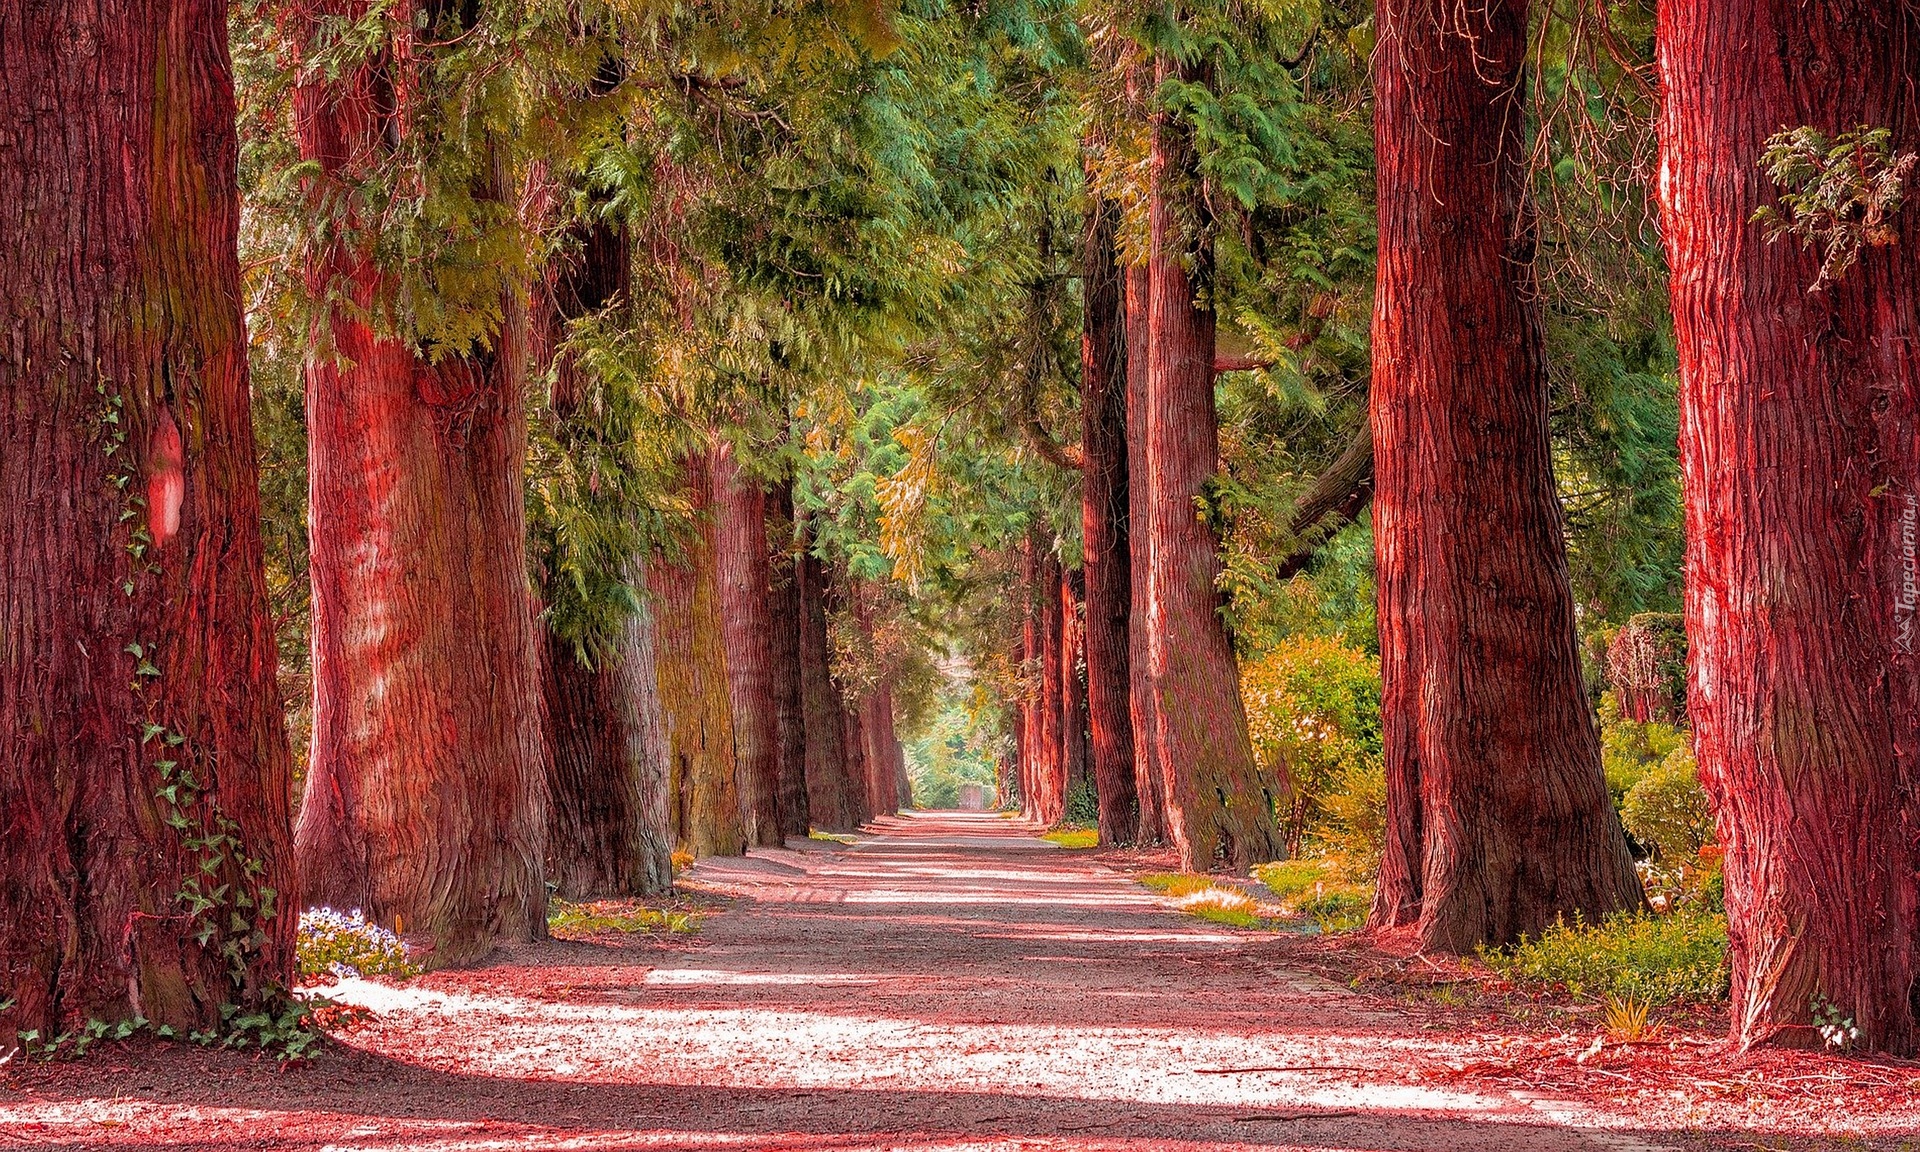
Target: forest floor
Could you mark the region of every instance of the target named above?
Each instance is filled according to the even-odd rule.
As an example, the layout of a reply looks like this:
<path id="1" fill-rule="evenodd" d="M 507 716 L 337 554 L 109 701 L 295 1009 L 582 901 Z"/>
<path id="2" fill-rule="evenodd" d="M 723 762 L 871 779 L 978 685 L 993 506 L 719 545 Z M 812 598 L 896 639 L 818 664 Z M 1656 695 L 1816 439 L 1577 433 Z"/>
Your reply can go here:
<path id="1" fill-rule="evenodd" d="M 283 1070 L 268 1058 L 150 1042 L 101 1045 L 81 1061 L 0 1067 L 0 1148 L 342 1149 L 355 1152 L 615 1149 L 1210 1150 L 1270 1148 L 1336 1150 L 1920 1149 L 1920 1065 L 1780 1054 L 1734 1059 L 1708 1019 L 1673 1025 L 1643 1044 L 1598 1048 L 1593 1016 L 1458 992 L 1458 978 L 1408 979 L 1435 966 L 1295 934 L 1229 929 L 1184 915 L 1125 875 L 1155 860 L 1055 847 L 1024 825 L 987 814 L 938 813 L 882 820 L 854 843 L 817 841 L 696 866 L 686 886 L 715 910 L 694 934 L 600 933 L 501 951 L 488 966 L 405 981 L 347 980 L 317 991 L 370 1010 L 312 1061 Z"/>

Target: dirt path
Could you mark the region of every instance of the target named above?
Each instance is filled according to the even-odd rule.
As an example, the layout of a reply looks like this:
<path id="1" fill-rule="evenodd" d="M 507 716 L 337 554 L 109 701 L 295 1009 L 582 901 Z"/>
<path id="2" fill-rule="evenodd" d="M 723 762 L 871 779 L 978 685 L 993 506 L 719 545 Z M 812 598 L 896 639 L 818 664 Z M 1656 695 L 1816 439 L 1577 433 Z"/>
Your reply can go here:
<path id="1" fill-rule="evenodd" d="M 483 969 L 432 975 L 400 986 L 349 980 L 330 994 L 371 1007 L 378 1016 L 310 1067 L 282 1073 L 265 1061 L 174 1046 L 117 1048 L 77 1065 L 15 1069 L 0 1085 L 0 1147 L 104 1148 L 577 1149 L 1525 1149 L 1546 1152 L 1684 1146 L 1679 1134 L 1601 1127 L 1549 1102 L 1436 1086 L 1418 1070 L 1463 1049 L 1451 1033 L 1424 1033 L 1421 1018 L 1280 965 L 1274 936 L 1225 930 L 1171 911 L 1164 900 L 1095 861 L 1035 839 L 1028 828 L 990 815 L 924 814 L 889 820 L 856 845 L 822 844 L 700 864 L 696 884 L 746 898 L 689 938 L 636 937 L 609 944 L 553 943 L 513 951 Z"/>

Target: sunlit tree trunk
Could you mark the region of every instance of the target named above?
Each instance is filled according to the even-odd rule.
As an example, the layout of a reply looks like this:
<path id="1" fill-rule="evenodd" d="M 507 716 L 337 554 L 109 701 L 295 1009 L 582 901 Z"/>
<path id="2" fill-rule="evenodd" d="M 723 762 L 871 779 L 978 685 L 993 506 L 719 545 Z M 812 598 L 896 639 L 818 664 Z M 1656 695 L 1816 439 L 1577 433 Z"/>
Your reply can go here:
<path id="1" fill-rule="evenodd" d="M 1537 299 L 1523 132 L 1526 0 L 1477 0 L 1464 9 L 1443 0 L 1390 0 L 1382 5 L 1375 73 L 1380 258 L 1373 332 L 1372 422 L 1377 480 L 1374 508 L 1389 833 L 1371 925 L 1411 931 L 1422 948 L 1464 952 L 1480 943 L 1507 943 L 1577 912 L 1591 919 L 1639 902 L 1639 886 L 1602 777 L 1596 732 L 1581 680 L 1560 512 L 1551 469 L 1544 351 Z"/>
<path id="2" fill-rule="evenodd" d="M 860 709 L 862 730 L 865 736 L 866 759 L 870 783 L 871 805 L 876 815 L 894 815 L 902 806 L 899 793 L 901 763 L 893 713 L 894 705 L 891 688 L 883 681 L 863 701 Z"/>
<path id="3" fill-rule="evenodd" d="M 1077 588 L 1079 575 L 1062 567 L 1056 598 L 1060 620 L 1061 644 L 1059 698 L 1063 796 L 1088 783 L 1089 753 L 1087 734 L 1087 701 L 1084 681 L 1081 675 L 1084 639 L 1081 617 L 1081 596 Z"/>
<path id="4" fill-rule="evenodd" d="M 696 856 L 737 855 L 746 851 L 746 834 L 738 791 L 727 665 L 716 570 L 716 529 L 711 502 L 707 457 L 703 454 L 689 458 L 684 468 L 684 490 L 695 510 L 696 523 L 682 553 L 648 565 L 657 605 L 657 673 L 668 744 L 676 843 Z"/>
<path id="5" fill-rule="evenodd" d="M 527 316 L 525 287 L 504 290 L 499 331 L 489 349 L 449 353 L 432 362 L 406 344 L 376 334 L 362 318 L 376 296 L 392 287 L 367 253 L 338 240 L 310 261 L 308 291 L 320 299 L 332 284 L 354 303 L 329 316 L 331 341 L 306 365 L 315 703 L 310 767 L 295 843 L 306 899 L 361 910 L 377 921 L 431 938 L 429 964 L 456 964 L 479 958 L 498 941 L 544 936 L 547 801 L 536 624 L 527 585 L 523 491 Z M 395 52 L 331 77 L 316 69 L 294 95 L 300 149 L 322 181 L 352 181 L 402 133 L 391 93 L 412 87 L 416 52 Z M 342 3 L 302 13 L 303 35 L 349 9 Z"/>
<path id="6" fill-rule="evenodd" d="M 1100 843 L 1110 845 L 1131 841 L 1138 835 L 1141 815 L 1136 784 L 1129 663 L 1131 599 L 1131 568 L 1128 537 L 1129 488 L 1125 277 L 1116 262 L 1115 230 L 1118 207 L 1108 200 L 1097 200 L 1089 212 L 1084 245 L 1082 363 L 1083 539 L 1085 582 L 1084 648 L 1093 776 L 1098 801 Z"/>
<path id="7" fill-rule="evenodd" d="M 805 746 L 805 775 L 813 826 L 830 831 L 852 831 L 861 823 L 860 792 L 845 738 L 844 706 L 831 675 L 826 605 L 831 594 L 825 565 L 811 553 L 803 526 L 798 567 L 802 611 L 800 644 Z"/>
<path id="8" fill-rule="evenodd" d="M 1026 817 L 1048 826 L 1059 822 L 1064 812 L 1066 761 L 1064 756 L 1063 639 L 1059 595 L 1061 580 L 1060 563 L 1048 543 L 1037 535 L 1031 539 L 1034 552 L 1033 580 L 1028 589 L 1029 611 L 1033 615 L 1037 658 L 1034 669 L 1038 681 L 1033 687 L 1032 760 L 1027 773 L 1031 790 L 1026 803 Z"/>
<path id="9" fill-rule="evenodd" d="M 1273 805 L 1285 782 L 1267 779 L 1255 763 L 1239 688 L 1237 663 L 1219 610 L 1220 541 L 1197 505 L 1218 466 L 1218 438 L 1213 385 L 1215 317 L 1200 295 L 1211 289 L 1212 254 L 1190 126 L 1165 115 L 1153 131 L 1147 428 L 1150 553 L 1148 635 L 1157 751 L 1166 781 L 1165 831 L 1187 870 L 1244 867 L 1282 855 L 1285 847 Z M 1200 83 L 1207 78 L 1198 64 L 1181 69 L 1181 79 Z"/>
<path id="10" fill-rule="evenodd" d="M 775 623 L 772 607 L 765 493 L 758 480 L 741 472 L 731 445 L 717 438 L 711 459 L 713 493 L 717 524 L 716 554 L 739 786 L 749 843 L 775 847 L 783 843 L 780 814 L 780 734 L 773 651 Z"/>
<path id="11" fill-rule="evenodd" d="M 180 1029 L 221 1030 L 221 1005 L 269 1006 L 290 982 L 295 911 L 288 808 L 289 764 L 263 573 L 238 257 L 235 115 L 223 4 L 52 5 L 0 2 L 0 43 L 8 79 L 0 95 L 0 481 L 0 1007 L 0 1054 L 26 1029 L 44 1037 L 138 1016 Z M 196 912 L 191 892 L 220 893 Z"/>
<path id="12" fill-rule="evenodd" d="M 779 810 L 783 836 L 806 838 L 811 819 L 806 770 L 806 736 L 801 649 L 801 632 L 804 619 L 797 554 L 798 542 L 792 510 L 791 480 L 785 480 L 769 491 L 766 507 L 769 530 L 773 671 L 779 768 Z"/>
<path id="13" fill-rule="evenodd" d="M 865 824 L 878 814 L 875 809 L 870 779 L 868 741 L 861 707 L 857 702 L 841 697 L 841 720 L 844 746 L 847 750 L 850 776 L 855 797 L 854 805 L 857 824 Z"/>
<path id="14" fill-rule="evenodd" d="M 1145 263 L 1125 269 L 1126 413 L 1128 599 L 1127 638 L 1129 714 L 1136 800 L 1139 807 L 1137 841 L 1146 846 L 1165 840 L 1165 791 L 1167 774 L 1159 759 L 1147 624 L 1151 573 L 1149 482 L 1151 463 L 1147 445 L 1148 371 L 1150 356 L 1150 275 Z"/>
<path id="15" fill-rule="evenodd" d="M 1911 1055 L 1920 1045 L 1920 767 L 1920 670 L 1916 670 L 1916 524 L 1920 516 L 1920 220 L 1911 175 L 1895 244 L 1868 248 L 1836 284 L 1810 294 L 1822 260 L 1789 238 L 1768 245 L 1753 212 L 1779 203 L 1760 162 L 1769 135 L 1806 124 L 1832 136 L 1864 125 L 1889 129 L 1895 150 L 1920 150 L 1920 8 L 1874 0 L 1746 0 L 1717 4 L 1671 0 L 1660 7 L 1661 199 L 1681 376 L 1681 447 L 1688 539 L 1686 610 L 1690 672 L 1688 703 L 1701 779 L 1714 803 L 1725 865 L 1735 1041 L 1819 1047 L 1813 1009 L 1854 1021 L 1861 1046 Z"/>

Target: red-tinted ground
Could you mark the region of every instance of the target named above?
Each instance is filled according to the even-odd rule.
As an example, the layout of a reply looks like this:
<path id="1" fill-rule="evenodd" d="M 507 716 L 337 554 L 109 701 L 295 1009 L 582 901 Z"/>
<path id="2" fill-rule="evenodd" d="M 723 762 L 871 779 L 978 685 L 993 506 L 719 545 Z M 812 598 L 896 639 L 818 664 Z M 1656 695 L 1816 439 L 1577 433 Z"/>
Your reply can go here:
<path id="1" fill-rule="evenodd" d="M 481 970 L 439 973 L 401 985 L 349 980 L 328 993 L 377 1013 L 308 1067 L 282 1072 L 269 1061 L 172 1045 L 107 1046 L 79 1063 L 0 1069 L 0 1147 L 388 1150 L 653 1149 L 1502 1149 L 1783 1148 L 1920 1148 L 1920 1067 L 1779 1056 L 1739 1064 L 1711 1041 L 1607 1050 L 1576 1063 L 1595 1033 L 1489 1017 L 1483 1010 L 1354 993 L 1301 967 L 1331 956 L 1308 940 L 1219 928 L 1180 914 L 1092 854 L 1063 851 L 992 815 L 924 814 L 886 821 L 856 845 L 820 844 L 699 865 L 696 885 L 743 898 L 690 937 L 634 936 L 515 949 Z"/>

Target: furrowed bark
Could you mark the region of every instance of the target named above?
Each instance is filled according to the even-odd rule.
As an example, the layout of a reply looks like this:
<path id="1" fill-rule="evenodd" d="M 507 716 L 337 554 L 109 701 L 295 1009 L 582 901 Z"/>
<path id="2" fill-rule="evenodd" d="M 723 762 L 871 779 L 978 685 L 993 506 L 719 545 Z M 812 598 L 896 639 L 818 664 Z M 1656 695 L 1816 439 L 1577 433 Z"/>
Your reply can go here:
<path id="1" fill-rule="evenodd" d="M 1031 792 L 1026 801 L 1027 818 L 1048 826 L 1058 823 L 1064 814 L 1067 763 L 1064 754 L 1063 648 L 1064 642 L 1059 596 L 1061 578 L 1059 561 L 1048 544 L 1035 537 L 1034 579 L 1029 591 L 1034 618 L 1038 658 L 1033 731 L 1035 750 L 1029 773 Z"/>
<path id="2" fill-rule="evenodd" d="M 1542 327 L 1532 275 L 1533 245 L 1522 136 L 1526 0 L 1477 0 L 1465 12 L 1442 0 L 1391 0 L 1381 6 L 1382 36 L 1375 58 L 1380 257 L 1373 335 L 1375 368 L 1371 396 L 1388 834 L 1370 926 L 1411 932 L 1422 948 L 1465 953 L 1480 943 L 1507 944 L 1576 912 L 1590 920 L 1640 902 L 1639 886 L 1601 774 L 1598 741 L 1581 681 L 1559 505 L 1552 476 Z"/>
<path id="3" fill-rule="evenodd" d="M 1814 1008 L 1854 1021 L 1860 1047 L 1912 1055 L 1920 1046 L 1920 810 L 1920 672 L 1915 668 L 1916 520 L 1920 518 L 1920 362 L 1917 358 L 1920 220 L 1911 175 L 1895 244 L 1867 248 L 1837 283 L 1810 294 L 1822 260 L 1788 237 L 1769 245 L 1752 213 L 1778 202 L 1759 163 L 1769 135 L 1806 124 L 1832 136 L 1864 125 L 1889 129 L 1895 151 L 1919 150 L 1920 8 L 1856 0 L 1809 4 L 1762 0 L 1717 4 L 1672 0 L 1660 7 L 1661 205 L 1681 374 L 1680 435 L 1688 541 L 1685 606 L 1690 668 L 1687 704 L 1701 779 L 1713 801 L 1725 868 L 1732 988 L 1732 1036 L 1737 1043 L 1821 1046 Z"/>
<path id="4" fill-rule="evenodd" d="M 1083 415 L 1083 539 L 1085 574 L 1085 659 L 1093 774 L 1098 801 L 1100 844 L 1111 845 L 1132 841 L 1139 833 L 1141 814 L 1135 776 L 1129 666 L 1131 581 L 1128 529 L 1129 487 L 1125 278 L 1116 263 L 1116 205 L 1100 199 L 1088 214 L 1084 245 L 1081 408 Z"/>
<path id="5" fill-rule="evenodd" d="M 0 2 L 0 41 L 9 80 L 0 94 L 0 227 L 7 255 L 0 269 L 0 625 L 0 1006 L 0 1053 L 13 1051 L 18 1030 L 52 1036 L 138 1016 L 179 1029 L 224 1030 L 221 1005 L 276 1008 L 291 980 L 295 912 L 288 806 L 289 766 L 263 572 L 238 256 L 235 115 L 225 7 L 207 2 L 49 5 Z M 188 891 L 225 887 L 212 906 L 196 912 Z M 188 840 L 224 835 L 227 846 L 196 851 Z"/>
<path id="6" fill-rule="evenodd" d="M 758 480 L 741 473 L 730 444 L 717 438 L 711 459 L 713 498 L 717 513 L 717 566 L 739 784 L 749 844 L 777 847 L 784 842 L 780 812 L 780 734 L 773 648 L 775 622 L 772 608 L 765 494 Z"/>
<path id="7" fill-rule="evenodd" d="M 773 669 L 779 761 L 779 811 L 783 836 L 805 838 L 810 830 L 811 817 L 806 774 L 806 736 L 803 682 L 800 648 L 803 613 L 797 554 L 798 541 L 792 511 L 791 480 L 783 480 L 768 493 L 767 505 Z"/>
<path id="8" fill-rule="evenodd" d="M 844 708 L 830 670 L 826 606 L 830 593 L 825 565 L 812 554 L 802 525 L 798 566 L 802 610 L 800 644 L 805 746 L 805 777 L 813 826 L 830 831 L 853 831 L 861 823 L 860 795 L 845 738 Z"/>
<path id="9" fill-rule="evenodd" d="M 716 569 L 716 531 L 710 497 L 709 466 L 704 454 L 689 458 L 684 473 L 685 489 L 695 509 L 696 525 L 682 555 L 650 564 L 649 571 L 658 606 L 657 672 L 668 744 L 676 844 L 696 856 L 743 854 L 747 843 L 738 790 L 725 645 L 722 632 Z"/>
<path id="10" fill-rule="evenodd" d="M 1061 634 L 1061 658 L 1059 695 L 1061 750 L 1064 783 L 1063 797 L 1088 783 L 1089 761 L 1085 685 L 1081 673 L 1084 644 L 1084 632 L 1081 621 L 1081 594 L 1078 587 L 1080 574 L 1063 569 L 1057 595 Z"/>
<path id="11" fill-rule="evenodd" d="M 308 290 L 319 299 L 331 284 L 356 304 L 329 317 L 333 354 L 307 364 L 314 706 L 312 755 L 295 848 L 306 896 L 311 902 L 361 908 L 374 920 L 431 938 L 426 963 L 442 967 L 480 959 L 499 940 L 522 941 L 545 936 L 546 773 L 536 621 L 527 587 L 523 490 L 528 319 L 524 286 L 503 291 L 501 327 L 490 350 L 448 354 L 433 363 L 405 343 L 379 335 L 360 318 L 386 285 L 369 255 L 340 240 L 312 260 Z M 329 79 L 317 70 L 295 92 L 295 119 L 302 152 L 326 181 L 355 179 L 363 159 L 387 149 L 399 127 L 385 113 L 392 90 L 410 88 L 415 45 Z M 302 15 L 307 35 L 350 6 L 325 3 Z"/>
<path id="12" fill-rule="evenodd" d="M 1159 757 L 1147 626 L 1151 569 L 1150 492 L 1151 460 L 1148 453 L 1147 428 L 1151 282 L 1146 264 L 1127 266 L 1124 279 L 1127 353 L 1125 363 L 1126 382 L 1127 536 L 1129 609 L 1127 621 L 1128 695 L 1135 789 L 1139 812 L 1136 841 L 1143 845 L 1159 844 L 1165 840 L 1165 803 L 1166 773 Z"/>
<path id="13" fill-rule="evenodd" d="M 546 690 L 551 756 L 549 775 L 548 873 L 559 894 L 570 899 L 660 893 L 672 887 L 672 846 L 667 749 L 657 681 L 653 609 L 630 615 L 606 652 L 591 666 L 582 663 L 570 646 L 548 632 Z M 626 579 L 644 598 L 648 589 L 645 564 L 636 559 Z"/>
<path id="14" fill-rule="evenodd" d="M 1215 315 L 1196 296 L 1211 287 L 1213 243 L 1208 235 L 1186 235 L 1181 221 L 1200 221 L 1204 214 L 1191 129 L 1173 116 L 1162 116 L 1153 132 L 1147 429 L 1150 523 L 1148 634 L 1157 752 L 1166 781 L 1165 829 L 1186 870 L 1241 869 L 1284 854 L 1284 840 L 1274 813 L 1274 798 L 1285 792 L 1285 782 L 1268 779 L 1255 762 L 1238 682 L 1237 663 L 1219 609 L 1220 543 L 1214 530 L 1202 517 L 1198 503 L 1218 466 L 1218 439 L 1213 386 Z M 1205 80 L 1201 65 L 1183 67 L 1183 80 Z"/>

